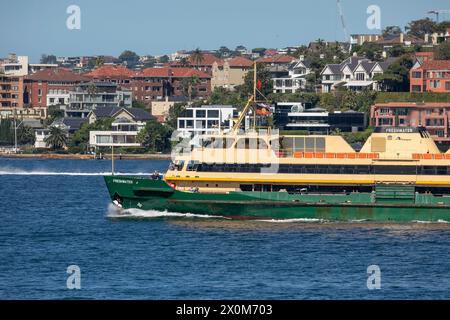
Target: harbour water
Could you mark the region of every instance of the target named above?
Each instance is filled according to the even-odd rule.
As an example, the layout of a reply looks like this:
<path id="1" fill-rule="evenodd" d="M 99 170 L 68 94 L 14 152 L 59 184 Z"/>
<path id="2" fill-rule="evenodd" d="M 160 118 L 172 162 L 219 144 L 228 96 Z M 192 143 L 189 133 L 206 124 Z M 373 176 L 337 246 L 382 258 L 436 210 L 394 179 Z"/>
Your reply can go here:
<path id="1" fill-rule="evenodd" d="M 363 222 L 341 223 L 322 221 L 231 221 L 226 219 L 164 212 L 134 210 L 126 217 L 116 215 L 109 205 L 110 201 L 102 176 L 110 172 L 110 162 L 99 160 L 42 160 L 0 159 L 0 299 L 450 299 L 450 223 L 371 224 Z M 121 173 L 146 175 L 156 170 L 163 172 L 168 165 L 168 161 L 116 161 L 116 170 Z M 367 284 L 367 267 L 376 264 L 381 270 L 381 289 L 369 290 Z M 81 289 L 67 289 L 67 268 L 76 264 L 81 270 Z"/>

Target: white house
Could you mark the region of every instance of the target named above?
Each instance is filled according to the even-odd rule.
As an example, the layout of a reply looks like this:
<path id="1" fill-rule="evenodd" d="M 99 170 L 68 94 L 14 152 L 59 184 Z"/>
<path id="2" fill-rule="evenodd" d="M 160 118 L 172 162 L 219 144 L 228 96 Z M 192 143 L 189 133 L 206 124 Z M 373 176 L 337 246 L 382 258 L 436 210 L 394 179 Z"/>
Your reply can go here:
<path id="1" fill-rule="evenodd" d="M 221 131 L 227 131 L 231 129 L 233 125 L 233 113 L 237 109 L 230 105 L 206 105 L 199 107 L 190 107 L 186 108 L 184 116 L 177 119 L 177 130 L 182 133 L 182 135 L 186 137 L 198 135 L 219 133 Z"/>
<path id="2" fill-rule="evenodd" d="M 373 79 L 375 75 L 384 73 L 387 69 L 395 60 L 395 58 L 389 58 L 381 62 L 374 62 L 368 59 L 354 56 L 348 58 L 339 64 L 327 64 L 321 72 L 322 80 L 322 93 L 330 92 L 336 89 L 336 87 L 341 86 L 346 87 L 351 90 L 358 91 L 365 89 L 380 91 L 380 88 L 377 82 Z"/>
<path id="3" fill-rule="evenodd" d="M 151 116 L 147 111 L 137 108 L 104 107 L 102 108 L 97 108 L 89 113 L 88 118 L 89 123 L 93 123 L 98 120 L 104 118 L 113 118 L 115 119 L 112 125 L 112 130 L 96 131 L 90 131 L 89 145 L 94 148 L 101 147 L 109 147 L 113 146 L 124 147 L 139 147 L 141 146 L 137 139 L 137 135 L 145 126 L 147 121 L 151 120 Z"/>
<path id="4" fill-rule="evenodd" d="M 293 93 L 298 92 L 305 89 L 306 85 L 306 76 L 312 72 L 308 61 L 296 61 L 289 67 L 288 72 L 288 76 L 282 77 L 273 78 L 274 87 L 273 90 L 274 93 Z"/>

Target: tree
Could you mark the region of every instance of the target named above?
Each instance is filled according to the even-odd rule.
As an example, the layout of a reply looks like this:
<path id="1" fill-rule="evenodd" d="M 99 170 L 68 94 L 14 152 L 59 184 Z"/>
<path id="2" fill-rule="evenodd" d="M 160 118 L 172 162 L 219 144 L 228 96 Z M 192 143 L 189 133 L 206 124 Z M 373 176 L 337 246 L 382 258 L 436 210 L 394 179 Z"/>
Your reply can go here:
<path id="1" fill-rule="evenodd" d="M 436 32 L 443 33 L 445 33 L 450 27 L 450 20 L 447 20 L 442 22 L 438 24 L 437 24 L 436 28 Z"/>
<path id="2" fill-rule="evenodd" d="M 189 67 L 190 65 L 190 63 L 188 59 L 184 57 L 179 60 L 179 65 L 182 67 Z"/>
<path id="3" fill-rule="evenodd" d="M 160 63 L 168 63 L 170 59 L 169 60 L 169 56 L 165 55 L 164 55 L 160 57 L 159 60 Z"/>
<path id="4" fill-rule="evenodd" d="M 376 43 L 370 42 L 366 42 L 361 45 L 362 46 L 356 47 L 354 48 L 354 52 L 357 52 L 358 56 L 364 56 L 369 59 L 371 60 L 380 61 L 382 58 L 382 50 L 383 52 L 382 46 Z"/>
<path id="5" fill-rule="evenodd" d="M 35 136 L 34 131 L 31 127 L 24 125 L 23 125 L 19 127 L 17 131 L 17 137 L 18 143 L 22 145 L 29 144 L 34 144 L 35 140 Z"/>
<path id="6" fill-rule="evenodd" d="M 450 60 L 450 42 L 445 42 L 438 45 L 435 50 L 436 50 L 436 59 L 443 60 Z"/>
<path id="7" fill-rule="evenodd" d="M 423 38 L 425 34 L 431 34 L 437 31 L 438 29 L 436 23 L 429 18 L 425 18 L 425 19 L 414 20 L 414 21 L 409 22 L 405 29 L 407 32 L 407 34 L 415 36 L 421 38 Z"/>
<path id="8" fill-rule="evenodd" d="M 199 83 L 200 81 L 198 77 L 199 76 L 193 76 L 189 78 L 184 78 L 181 83 L 182 91 L 185 96 L 189 97 L 189 101 L 197 95 L 197 91 L 196 87 Z"/>
<path id="9" fill-rule="evenodd" d="M 122 63 L 126 63 L 126 66 L 129 68 L 134 68 L 139 61 L 139 57 L 135 52 L 128 50 L 124 50 L 119 57 L 119 59 Z"/>
<path id="10" fill-rule="evenodd" d="M 57 57 L 54 55 L 50 55 L 42 54 L 41 56 L 40 63 L 45 64 L 57 64 Z"/>
<path id="11" fill-rule="evenodd" d="M 132 107 L 134 108 L 145 109 L 143 110 L 148 109 L 146 105 L 142 102 L 137 100 L 133 100 L 132 103 Z"/>
<path id="12" fill-rule="evenodd" d="M 48 124 L 49 124 L 53 123 L 56 119 L 63 118 L 64 116 L 64 110 L 62 110 L 60 105 L 53 105 L 48 107 L 48 116 L 46 122 Z"/>
<path id="13" fill-rule="evenodd" d="M 82 153 L 86 152 L 89 141 L 89 137 L 90 131 L 106 131 L 111 130 L 112 124 L 115 118 L 103 118 L 98 120 L 91 124 L 87 123 L 82 124 L 79 130 L 76 131 L 72 136 L 68 144 L 69 150 L 72 153 Z"/>
<path id="14" fill-rule="evenodd" d="M 390 57 L 399 57 L 406 53 L 406 50 L 404 46 L 400 45 L 394 45 L 394 46 L 390 48 L 388 52 Z"/>
<path id="15" fill-rule="evenodd" d="M 265 53 L 267 49 L 265 48 L 260 47 L 252 49 L 252 53 L 258 54 L 259 56 L 263 56 Z"/>
<path id="16" fill-rule="evenodd" d="M 319 37 L 316 41 L 317 45 L 319 51 L 321 52 L 325 49 L 326 45 L 324 40 L 320 38 Z"/>
<path id="17" fill-rule="evenodd" d="M 211 94 L 209 99 L 208 104 L 217 105 L 242 105 L 246 103 L 246 99 L 241 97 L 240 93 L 236 91 L 232 91 L 226 88 L 222 87 L 216 87 Z"/>
<path id="18" fill-rule="evenodd" d="M 398 59 L 388 67 L 386 71 L 382 74 L 378 74 L 374 76 L 374 80 L 378 81 L 384 90 L 400 92 L 398 91 L 409 91 L 409 70 L 413 67 L 414 62 L 410 55 L 406 54 Z"/>
<path id="19" fill-rule="evenodd" d="M 266 97 L 273 92 L 273 83 L 271 79 L 269 71 L 263 63 L 257 63 L 257 84 L 260 83 L 262 88 L 257 89 Z M 254 71 L 250 70 L 246 75 L 244 79 L 244 84 L 240 86 L 236 87 L 236 88 L 241 94 L 244 98 L 248 98 L 251 95 L 253 95 L 254 81 Z M 257 93 L 257 99 L 263 98 L 261 94 Z"/>
<path id="20" fill-rule="evenodd" d="M 382 33 L 382 37 L 396 36 L 400 34 L 401 34 L 402 31 L 400 27 L 398 26 L 387 26 L 387 27 L 383 29 Z"/>
<path id="21" fill-rule="evenodd" d="M 166 126 L 157 122 L 154 118 L 146 123 L 146 126 L 138 133 L 137 140 L 140 143 L 151 152 L 165 152 L 170 151 L 171 144 L 170 142 L 171 134 L 172 130 Z"/>
<path id="22" fill-rule="evenodd" d="M 14 123 L 12 119 L 0 119 L 0 145 L 10 145 L 14 143 Z"/>
<path id="23" fill-rule="evenodd" d="M 68 139 L 67 132 L 64 130 L 58 127 L 52 126 L 50 129 L 49 136 L 47 136 L 44 140 L 47 146 L 54 150 L 58 150 L 62 149 L 67 146 Z"/>
<path id="24" fill-rule="evenodd" d="M 230 56 L 231 54 L 231 50 L 225 46 L 221 46 L 217 52 L 217 56 L 220 58 L 225 58 Z"/>
<path id="25" fill-rule="evenodd" d="M 200 48 L 196 48 L 192 54 L 191 57 L 192 61 L 196 66 L 198 70 L 200 64 L 201 64 L 204 59 L 204 57 L 202 51 L 201 52 Z"/>
<path id="26" fill-rule="evenodd" d="M 186 108 L 186 105 L 182 103 L 176 103 L 171 107 L 169 109 L 168 116 L 167 118 L 166 125 L 170 126 L 173 130 L 177 128 L 177 119 L 182 116 Z"/>

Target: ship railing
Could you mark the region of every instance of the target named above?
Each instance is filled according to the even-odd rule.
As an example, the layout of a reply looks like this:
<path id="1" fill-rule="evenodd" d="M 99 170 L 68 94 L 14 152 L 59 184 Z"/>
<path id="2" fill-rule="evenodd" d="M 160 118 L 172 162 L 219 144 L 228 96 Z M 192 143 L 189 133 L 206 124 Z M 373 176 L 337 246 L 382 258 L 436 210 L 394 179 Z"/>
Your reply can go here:
<path id="1" fill-rule="evenodd" d="M 305 158 L 328 159 L 379 159 L 380 157 L 379 153 L 338 153 L 316 152 L 297 152 L 299 151 L 291 152 L 280 151 L 276 152 L 276 156 L 280 158 Z"/>
<path id="2" fill-rule="evenodd" d="M 437 154 L 432 154 L 429 153 L 425 154 L 412 154 L 412 159 L 415 160 L 450 160 L 450 154 L 441 154 L 443 153 Z"/>

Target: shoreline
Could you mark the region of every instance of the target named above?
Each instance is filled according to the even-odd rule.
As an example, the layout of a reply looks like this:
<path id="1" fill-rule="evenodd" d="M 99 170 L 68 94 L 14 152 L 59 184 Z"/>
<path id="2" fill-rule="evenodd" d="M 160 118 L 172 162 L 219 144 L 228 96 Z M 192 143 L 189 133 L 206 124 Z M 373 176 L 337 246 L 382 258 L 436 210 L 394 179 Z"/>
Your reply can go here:
<path id="1" fill-rule="evenodd" d="M 95 155 L 87 154 L 10 154 L 0 153 L 0 158 L 25 159 L 55 159 L 86 160 L 96 160 Z M 171 154 L 124 154 L 120 155 L 114 154 L 114 160 L 171 160 Z M 111 154 L 103 154 L 103 160 L 111 160 Z"/>

